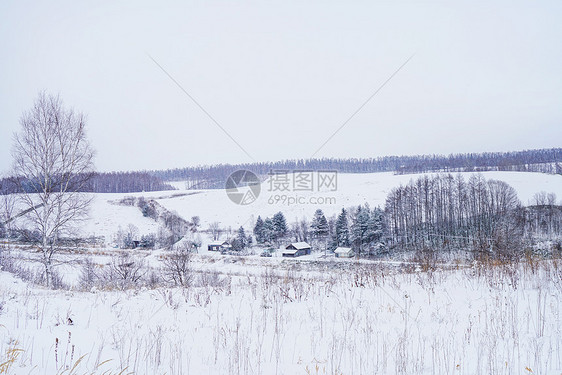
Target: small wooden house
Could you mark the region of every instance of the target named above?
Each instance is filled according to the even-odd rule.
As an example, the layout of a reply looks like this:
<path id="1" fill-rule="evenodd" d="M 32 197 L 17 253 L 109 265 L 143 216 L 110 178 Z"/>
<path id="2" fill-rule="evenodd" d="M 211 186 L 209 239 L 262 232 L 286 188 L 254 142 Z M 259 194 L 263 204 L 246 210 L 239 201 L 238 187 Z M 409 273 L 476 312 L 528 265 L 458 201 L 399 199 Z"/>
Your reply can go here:
<path id="1" fill-rule="evenodd" d="M 350 258 L 354 256 L 354 253 L 352 249 L 348 247 L 337 247 L 334 252 L 336 258 Z"/>
<path id="2" fill-rule="evenodd" d="M 231 248 L 231 245 L 226 241 L 214 241 L 208 244 L 208 250 L 211 251 L 220 251 L 227 250 Z"/>
<path id="3" fill-rule="evenodd" d="M 309 254 L 311 253 L 311 247 L 308 243 L 304 242 L 296 242 L 289 245 L 288 245 L 282 253 L 283 258 L 284 257 L 296 257 Z"/>

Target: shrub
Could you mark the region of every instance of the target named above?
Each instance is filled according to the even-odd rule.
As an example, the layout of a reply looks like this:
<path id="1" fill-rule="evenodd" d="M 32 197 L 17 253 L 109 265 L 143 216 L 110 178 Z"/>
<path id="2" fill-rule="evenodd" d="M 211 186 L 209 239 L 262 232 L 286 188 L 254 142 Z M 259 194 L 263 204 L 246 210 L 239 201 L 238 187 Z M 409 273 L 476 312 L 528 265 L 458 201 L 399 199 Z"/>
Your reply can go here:
<path id="1" fill-rule="evenodd" d="M 189 244 L 185 243 L 173 248 L 169 254 L 166 254 L 163 260 L 163 275 L 165 280 L 173 285 L 186 286 L 190 285 L 192 278 L 190 267 L 191 256 L 191 252 L 189 248 Z"/>
<path id="2" fill-rule="evenodd" d="M 146 272 L 145 264 L 143 260 L 135 260 L 128 252 L 124 252 L 119 255 L 112 257 L 112 260 L 103 274 L 103 281 L 109 286 L 115 286 L 122 290 L 130 288 L 139 284 L 139 283 Z"/>
<path id="3" fill-rule="evenodd" d="M 95 269 L 95 265 L 90 258 L 86 258 L 82 264 L 81 269 L 79 284 L 80 288 L 86 290 L 90 290 L 94 286 L 98 279 L 98 276 Z"/>

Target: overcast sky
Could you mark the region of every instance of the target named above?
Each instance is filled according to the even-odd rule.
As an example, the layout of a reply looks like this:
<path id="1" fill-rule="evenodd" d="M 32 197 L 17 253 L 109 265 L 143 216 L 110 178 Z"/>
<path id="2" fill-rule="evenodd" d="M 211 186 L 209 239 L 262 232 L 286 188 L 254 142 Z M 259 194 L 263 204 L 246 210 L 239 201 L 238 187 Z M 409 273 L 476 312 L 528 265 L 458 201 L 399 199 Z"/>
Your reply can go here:
<path id="1" fill-rule="evenodd" d="M 370 157 L 387 155 L 499 151 L 562 146 L 562 1 L 451 1 L 424 3 L 417 1 L 200 1 L 169 2 L 115 1 L 4 1 L 0 3 L 0 173 L 10 169 L 12 134 L 18 130 L 21 112 L 30 108 L 40 89 L 60 95 L 68 106 L 87 114 L 90 140 L 97 151 L 96 166 L 101 171 L 172 168 L 202 164 L 250 162 L 250 158 L 151 60 L 150 55 L 257 161 L 310 157 L 411 55 L 416 54 L 358 114 L 316 154 L 320 157 Z"/>

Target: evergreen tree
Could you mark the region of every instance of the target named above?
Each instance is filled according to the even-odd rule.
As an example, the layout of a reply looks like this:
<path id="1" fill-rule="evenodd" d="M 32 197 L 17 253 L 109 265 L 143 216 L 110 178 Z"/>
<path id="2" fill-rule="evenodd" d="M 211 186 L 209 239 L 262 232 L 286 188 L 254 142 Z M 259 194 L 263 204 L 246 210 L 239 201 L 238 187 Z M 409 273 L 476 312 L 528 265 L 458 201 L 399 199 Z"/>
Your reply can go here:
<path id="1" fill-rule="evenodd" d="M 256 239 L 256 242 L 261 243 L 265 242 L 264 235 L 264 223 L 261 217 L 262 216 L 258 216 L 253 232 Z"/>
<path id="2" fill-rule="evenodd" d="M 347 211 L 343 207 L 341 212 L 338 216 L 336 223 L 335 230 L 332 247 L 336 248 L 340 246 L 347 247 L 350 245 L 349 234 L 349 227 L 347 215 Z"/>
<path id="3" fill-rule="evenodd" d="M 271 218 L 266 218 L 263 223 L 262 236 L 263 243 L 264 242 L 269 242 L 273 240 L 274 236 L 274 226 L 273 222 Z"/>
<path id="4" fill-rule="evenodd" d="M 273 226 L 273 235 L 274 239 L 278 239 L 284 236 L 287 232 L 287 225 L 286 220 L 282 212 L 279 212 L 274 215 L 272 220 Z"/>
<path id="5" fill-rule="evenodd" d="M 364 208 L 359 205 L 351 226 L 351 239 L 359 254 L 363 254 L 363 245 L 368 242 L 369 228 L 369 212 L 368 208 Z"/>
<path id="6" fill-rule="evenodd" d="M 326 217 L 321 209 L 317 209 L 315 212 L 314 217 L 311 224 L 311 229 L 312 233 L 315 238 L 322 238 L 326 236 L 329 232 L 328 223 Z"/>
<path id="7" fill-rule="evenodd" d="M 384 211 L 380 207 L 376 207 L 371 213 L 369 221 L 369 236 L 368 240 L 375 253 L 381 252 L 385 248 L 384 237 L 385 228 L 384 225 Z"/>
<path id="8" fill-rule="evenodd" d="M 373 233 L 373 239 L 374 243 L 381 242 L 384 236 L 384 211 L 380 207 L 376 207 L 371 214 L 371 226 Z"/>
<path id="9" fill-rule="evenodd" d="M 248 241 L 244 228 L 241 226 L 238 230 L 236 238 L 232 241 L 232 246 L 233 250 L 238 251 L 244 250 L 247 246 L 248 245 L 247 241 Z"/>

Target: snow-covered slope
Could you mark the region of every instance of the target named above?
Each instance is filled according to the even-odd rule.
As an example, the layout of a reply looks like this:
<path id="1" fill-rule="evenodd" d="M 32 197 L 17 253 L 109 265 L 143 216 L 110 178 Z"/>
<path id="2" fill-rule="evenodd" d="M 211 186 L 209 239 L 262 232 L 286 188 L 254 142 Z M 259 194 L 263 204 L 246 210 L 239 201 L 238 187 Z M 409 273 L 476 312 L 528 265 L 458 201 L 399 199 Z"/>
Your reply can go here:
<path id="1" fill-rule="evenodd" d="M 322 208 L 328 216 L 339 212 L 342 208 L 367 203 L 373 207 L 379 205 L 384 206 L 385 200 L 391 189 L 418 177 L 421 175 L 395 175 L 391 173 L 371 173 L 369 174 L 338 174 L 337 190 L 333 192 L 290 192 L 269 191 L 269 185 L 266 181 L 262 185 L 261 193 L 254 203 L 244 206 L 237 205 L 230 201 L 224 190 L 202 190 L 199 194 L 167 199 L 158 199 L 159 203 L 185 217 L 196 215 L 201 217 L 203 225 L 213 221 L 218 221 L 225 226 L 238 226 L 253 221 L 252 216 L 269 216 L 279 211 L 283 211 L 289 221 L 295 218 L 311 217 L 317 208 Z M 554 192 L 562 196 L 562 176 L 519 172 L 486 172 L 481 174 L 487 179 L 498 179 L 506 182 L 516 189 L 520 200 L 526 205 L 535 193 L 541 191 Z M 276 202 L 275 195 L 286 195 L 288 199 L 298 197 L 302 197 L 303 204 L 293 204 L 289 205 L 280 201 Z M 467 180 L 471 173 L 462 173 Z M 326 201 L 321 204 L 314 204 L 322 199 Z M 333 197 L 335 201 L 329 201 Z"/>
<path id="2" fill-rule="evenodd" d="M 157 232 L 157 224 L 149 218 L 145 218 L 136 207 L 119 206 L 112 203 L 126 196 L 143 196 L 152 198 L 168 209 L 176 212 L 187 220 L 196 215 L 201 218 L 202 229 L 206 229 L 209 223 L 217 221 L 223 227 L 234 229 L 241 225 L 251 228 L 258 215 L 270 216 L 279 211 L 283 212 L 289 222 L 305 217 L 310 219 L 317 208 L 322 208 L 327 216 L 338 213 L 342 208 L 367 203 L 372 207 L 384 205 L 387 195 L 391 189 L 402 184 L 407 184 L 410 180 L 418 178 L 422 174 L 408 175 L 395 175 L 391 173 L 370 173 L 366 174 L 337 174 L 337 190 L 332 192 L 274 191 L 270 191 L 270 186 L 267 181 L 262 184 L 260 194 L 256 201 L 248 205 L 243 206 L 233 203 L 223 189 L 190 191 L 185 190 L 126 194 L 96 194 L 91 212 L 91 220 L 82 228 L 85 235 L 104 235 L 108 239 L 117 232 L 119 226 L 124 228 L 130 223 L 138 227 L 140 234 Z M 527 204 L 538 191 L 555 192 L 562 199 L 562 176 L 522 172 L 482 172 L 485 178 L 505 181 L 515 188 L 522 203 Z M 473 173 L 462 173 L 466 180 Z M 287 202 L 297 198 L 301 203 Z M 185 183 L 179 182 L 175 185 L 181 187 Z"/>
<path id="3" fill-rule="evenodd" d="M 130 223 L 138 228 L 140 234 L 157 233 L 158 225 L 154 220 L 143 216 L 141 212 L 137 207 L 129 206 L 124 206 L 116 204 L 121 198 L 132 194 L 93 194 L 94 198 L 90 209 L 90 218 L 82 228 L 82 233 L 86 235 L 105 236 L 106 241 L 111 241 L 111 237 L 118 231 L 120 226 L 125 231 Z"/>

